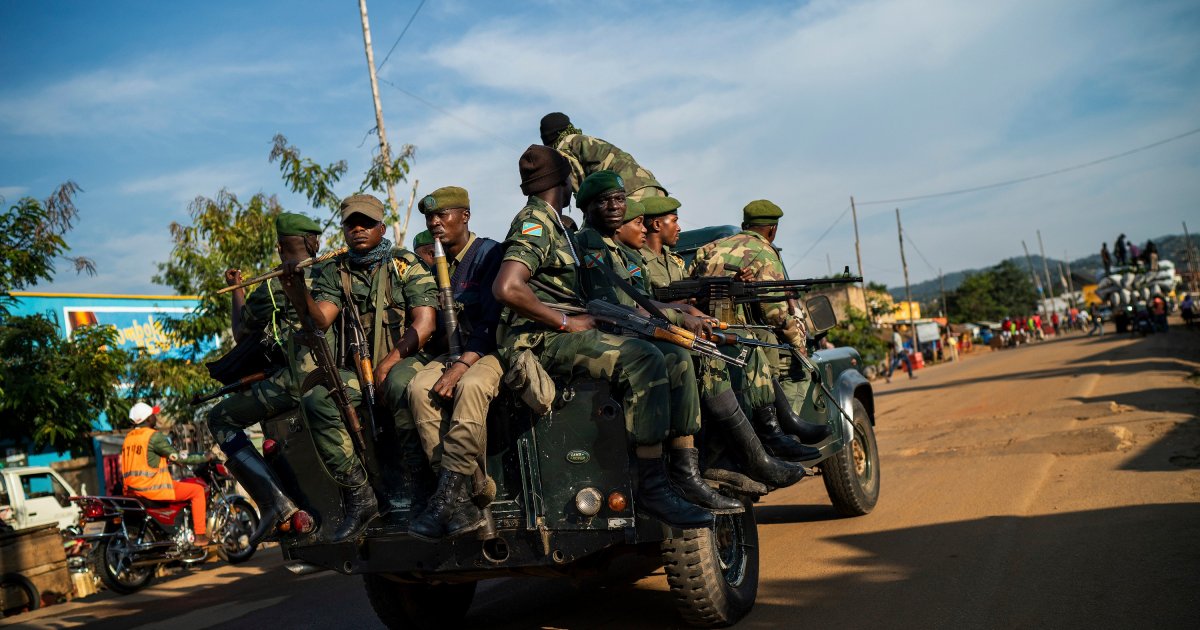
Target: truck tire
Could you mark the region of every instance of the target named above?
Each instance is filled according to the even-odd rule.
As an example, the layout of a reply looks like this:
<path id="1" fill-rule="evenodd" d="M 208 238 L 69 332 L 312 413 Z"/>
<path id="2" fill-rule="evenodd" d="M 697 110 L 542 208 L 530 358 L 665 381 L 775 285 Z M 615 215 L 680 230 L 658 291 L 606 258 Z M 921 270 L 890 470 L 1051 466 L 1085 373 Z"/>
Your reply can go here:
<path id="1" fill-rule="evenodd" d="M 133 568 L 128 566 L 129 558 L 128 540 L 124 536 L 114 535 L 106 538 L 98 545 L 96 562 L 101 580 L 108 589 L 119 594 L 130 594 L 145 588 L 154 578 L 156 565 Z"/>
<path id="2" fill-rule="evenodd" d="M 854 440 L 851 446 L 842 450 L 822 463 L 822 474 L 828 495 L 839 514 L 849 517 L 864 515 L 872 511 L 878 500 L 880 489 L 880 469 L 878 449 L 872 424 L 865 407 L 861 401 L 854 399 L 852 405 Z"/>
<path id="3" fill-rule="evenodd" d="M 3 607 L 0 611 L 0 618 L 19 614 L 25 612 L 36 610 L 40 607 L 40 593 L 34 584 L 26 577 L 19 573 L 6 573 L 0 576 L 0 596 L 3 596 Z M 18 600 L 9 599 L 8 595 L 14 591 L 22 591 L 22 598 Z"/>
<path id="4" fill-rule="evenodd" d="M 364 585 L 370 602 L 380 621 L 389 628 L 426 629 L 438 629 L 459 626 L 470 606 L 475 593 L 477 582 L 437 584 L 399 582 L 381 574 L 364 574 Z"/>
<path id="5" fill-rule="evenodd" d="M 686 530 L 682 537 L 664 540 L 662 544 L 662 556 L 669 586 L 681 615 L 688 624 L 698 627 L 724 627 L 737 623 L 753 606 L 757 595 L 759 574 L 759 550 L 757 526 L 751 502 L 743 497 L 744 513 L 717 516 L 715 529 Z"/>
<path id="6" fill-rule="evenodd" d="M 245 500 L 237 499 L 230 503 L 229 512 L 226 516 L 229 522 L 221 524 L 224 531 L 231 540 L 220 540 L 217 551 L 218 555 L 229 564 L 241 564 L 251 559 L 257 550 L 257 545 L 242 544 L 241 539 L 243 535 L 248 539 L 249 535 L 257 528 L 259 520 L 256 510 Z"/>

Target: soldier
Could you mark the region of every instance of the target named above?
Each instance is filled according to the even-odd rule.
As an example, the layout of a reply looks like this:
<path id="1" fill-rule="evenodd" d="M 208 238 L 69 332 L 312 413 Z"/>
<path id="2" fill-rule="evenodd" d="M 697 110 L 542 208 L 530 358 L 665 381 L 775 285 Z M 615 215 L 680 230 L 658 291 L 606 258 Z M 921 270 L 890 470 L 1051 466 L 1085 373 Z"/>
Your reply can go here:
<path id="1" fill-rule="evenodd" d="M 646 276 L 651 290 L 668 285 L 674 281 L 681 280 L 687 277 L 684 260 L 670 250 L 678 243 L 680 232 L 678 220 L 678 210 L 681 205 L 679 200 L 669 197 L 649 197 L 642 203 L 645 209 L 644 224 L 646 233 L 644 246 L 640 251 L 646 267 Z"/>
<path id="2" fill-rule="evenodd" d="M 391 411 L 405 464 L 423 460 L 407 401 L 407 387 L 416 370 L 430 359 L 420 351 L 436 327 L 436 285 L 426 265 L 411 252 L 393 245 L 385 236 L 384 205 L 370 194 L 355 194 L 341 202 L 343 232 L 350 251 L 325 264 L 309 290 L 296 280 L 294 264 L 286 263 L 283 284 L 301 319 L 322 331 L 337 323 L 335 337 L 353 343 L 355 321 L 361 322 L 370 356 L 376 360 L 372 377 L 387 408 Z M 355 538 L 377 512 L 377 503 L 362 461 L 355 452 L 328 383 L 319 383 L 302 395 L 302 406 L 323 463 L 342 489 L 345 519 L 329 540 L 336 543 Z M 339 357 L 339 366 L 352 405 L 358 406 L 362 399 L 360 382 L 368 375 L 349 372 L 350 357 Z"/>
<path id="3" fill-rule="evenodd" d="M 691 365 L 673 353 L 670 365 L 663 351 L 649 341 L 604 333 L 597 329 L 595 319 L 586 314 L 569 316 L 552 308 L 547 303 L 565 302 L 583 304 L 578 273 L 580 261 L 576 247 L 562 225 L 560 215 L 570 198 L 570 165 L 557 151 L 533 144 L 520 158 L 521 190 L 529 196 L 525 207 L 516 215 L 505 242 L 503 261 L 493 289 L 496 298 L 506 307 L 499 326 L 500 355 L 511 366 L 528 349 L 549 374 L 564 377 L 580 374 L 616 381 L 623 396 L 627 430 L 634 444 L 638 465 L 638 482 L 635 497 L 640 511 L 676 528 L 686 529 L 713 526 L 713 514 L 682 497 L 671 485 L 664 464 L 662 443 L 675 431 L 677 437 L 691 435 L 698 426 L 700 412 L 693 393 L 689 397 L 686 387 L 670 388 Z M 677 371 L 669 375 L 668 365 Z"/>
<path id="4" fill-rule="evenodd" d="M 639 165 L 631 155 L 605 140 L 584 134 L 571 124 L 569 117 L 559 111 L 543 116 L 540 125 L 540 132 L 543 144 L 557 150 L 567 158 L 571 166 L 571 190 L 577 193 L 584 178 L 593 173 L 602 170 L 611 170 L 621 176 L 627 187 L 628 196 L 636 200 L 657 196 L 665 196 L 669 194 L 649 170 Z"/>
<path id="5" fill-rule="evenodd" d="M 270 279 L 258 286 L 247 299 L 243 287 L 233 290 L 232 335 L 237 342 L 259 335 L 282 353 L 271 353 L 275 359 L 269 377 L 227 397 L 210 409 L 207 415 L 209 429 L 227 458 L 228 469 L 250 494 L 260 511 L 259 523 L 250 540 L 251 547 L 274 533 L 279 525 L 298 515 L 295 523 L 300 534 L 311 530 L 313 524 L 310 516 L 300 511 L 281 488 L 279 480 L 243 431 L 246 427 L 297 407 L 300 400 L 300 386 L 304 378 L 314 367 L 306 348 L 295 341 L 292 336 L 300 327 L 299 320 L 278 279 Z M 321 226 L 305 215 L 281 212 L 275 220 L 279 254 L 282 262 L 296 262 L 317 255 Z M 225 279 L 230 286 L 242 283 L 240 269 L 226 270 Z M 318 268 L 314 266 L 305 276 L 304 283 L 309 286 Z"/>
<path id="6" fill-rule="evenodd" d="M 432 268 L 433 262 L 433 237 L 429 230 L 424 230 L 413 237 L 413 252 L 423 261 Z"/>
<path id="7" fill-rule="evenodd" d="M 654 342 L 668 359 L 669 374 L 680 376 L 671 380 L 672 393 L 687 391 L 687 396 L 698 398 L 718 423 L 729 431 L 733 457 L 741 459 L 751 477 L 777 487 L 790 486 L 805 475 L 804 468 L 778 461 L 765 452 L 746 419 L 732 392 L 725 362 L 707 359 L 702 362 L 700 386 L 697 390 L 695 369 L 688 353 L 678 346 L 662 342 Z M 618 278 L 630 283 L 649 300 L 649 294 L 636 286 L 628 270 L 632 266 L 624 251 L 630 251 L 641 260 L 639 255 L 616 244 L 612 238 L 626 214 L 624 188 L 620 176 L 610 171 L 600 171 L 587 177 L 577 196 L 577 202 L 584 210 L 587 225 L 577 236 L 583 263 L 583 288 L 588 297 L 635 306 L 633 298 L 615 286 L 600 266 L 611 268 Z M 698 420 L 695 426 L 673 426 L 677 438 L 673 440 L 670 456 L 672 479 L 685 497 L 710 509 L 729 510 L 733 508 L 729 499 L 715 493 L 699 478 L 698 452 L 694 447 L 692 437 L 699 428 Z M 708 319 L 692 305 L 654 303 L 672 322 L 693 331 L 699 336 L 712 334 L 703 322 Z M 672 359 L 683 362 L 685 368 L 673 368 Z"/>
<path id="8" fill-rule="evenodd" d="M 452 186 L 437 189 L 417 204 L 432 235 L 444 246 L 459 328 L 455 342 L 458 354 L 452 354 L 447 331 L 441 325 L 425 351 L 438 357 L 420 369 L 409 384 L 408 399 L 424 451 L 435 471 L 440 469 L 437 488 L 426 508 L 410 523 L 409 534 L 430 541 L 458 536 L 484 526 L 486 518 L 472 500 L 471 484 L 485 452 L 487 411 L 491 402 L 498 393 L 503 370 L 496 352 L 496 329 L 501 310 L 491 291 L 499 268 L 502 250 L 496 241 L 478 236 L 468 228 L 471 215 L 468 191 Z"/>
<path id="9" fill-rule="evenodd" d="M 617 229 L 613 239 L 623 253 L 630 282 L 649 295 L 649 288 L 645 272 L 645 263 L 640 252 L 645 243 L 646 237 L 646 231 L 643 223 L 644 207 L 641 202 L 626 198 L 626 209 L 621 227 Z"/>
<path id="10" fill-rule="evenodd" d="M 697 253 L 692 270 L 693 277 L 733 275 L 732 268 L 759 280 L 785 280 L 786 272 L 773 243 L 783 210 L 768 200 L 757 200 L 745 205 L 741 232 L 702 247 Z M 764 352 L 753 353 L 746 369 L 749 374 L 764 374 L 769 368 L 777 375 L 785 374 L 793 379 L 793 392 L 787 392 L 777 377 L 772 379 L 773 404 L 766 404 L 766 400 L 760 399 L 754 409 L 755 427 L 761 439 L 770 447 L 789 448 L 781 424 L 804 444 L 815 444 L 827 438 L 831 433 L 829 426 L 805 422 L 794 413 L 789 402 L 796 398 L 788 393 L 799 393 L 798 381 L 805 379 L 801 370 L 790 371 L 790 362 L 784 365 L 777 351 L 770 349 Z M 792 312 L 792 306 L 786 301 L 742 305 L 738 312 L 738 323 L 763 323 L 775 327 L 775 335 L 782 341 L 791 345 L 794 352 L 805 352 L 806 334 L 801 318 Z"/>

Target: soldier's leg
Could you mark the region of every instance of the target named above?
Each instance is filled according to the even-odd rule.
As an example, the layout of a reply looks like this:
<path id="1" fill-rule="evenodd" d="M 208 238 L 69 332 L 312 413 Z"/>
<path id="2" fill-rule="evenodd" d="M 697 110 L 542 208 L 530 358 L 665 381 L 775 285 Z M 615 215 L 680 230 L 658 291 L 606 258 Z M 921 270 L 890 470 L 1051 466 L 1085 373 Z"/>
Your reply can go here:
<path id="1" fill-rule="evenodd" d="M 327 470 L 335 479 L 363 469 L 362 465 L 354 451 L 353 444 L 343 422 L 339 409 L 326 386 L 322 384 L 314 387 L 302 396 L 301 404 L 314 441 L 316 450 Z M 357 407 L 362 400 L 357 376 L 349 371 L 341 369 L 341 376 L 351 405 Z"/>
<path id="2" fill-rule="evenodd" d="M 398 434 L 416 429 L 409 406 L 408 397 L 408 387 L 413 377 L 434 359 L 421 352 L 400 361 L 390 370 L 384 380 L 382 395 L 383 400 L 390 411 Z"/>
<path id="3" fill-rule="evenodd" d="M 443 446 L 442 464 L 445 468 L 468 475 L 473 474 L 477 468 L 479 459 L 486 451 L 486 422 L 489 406 L 499 391 L 500 382 L 503 375 L 503 369 L 496 355 L 486 355 L 474 363 L 460 380 L 456 387 L 451 422 L 442 440 Z"/>
<path id="4" fill-rule="evenodd" d="M 288 386 L 287 380 L 277 376 L 255 383 L 246 389 L 227 396 L 210 409 L 207 415 L 209 430 L 218 444 L 223 445 L 243 433 L 243 429 L 277 414 L 296 407 L 299 401 L 297 397 Z"/>
<path id="5" fill-rule="evenodd" d="M 413 374 L 408 385 L 407 398 L 411 416 L 424 453 L 429 463 L 435 470 L 440 467 L 442 452 L 441 440 L 445 430 L 444 425 L 449 416 L 450 405 L 432 392 L 432 388 L 443 374 L 448 357 L 443 356 L 427 363 Z"/>
<path id="6" fill-rule="evenodd" d="M 670 437 L 675 438 L 693 436 L 699 432 L 701 424 L 701 415 L 696 371 L 690 353 L 678 345 L 660 341 L 651 342 L 662 354 L 665 360 L 670 398 Z"/>

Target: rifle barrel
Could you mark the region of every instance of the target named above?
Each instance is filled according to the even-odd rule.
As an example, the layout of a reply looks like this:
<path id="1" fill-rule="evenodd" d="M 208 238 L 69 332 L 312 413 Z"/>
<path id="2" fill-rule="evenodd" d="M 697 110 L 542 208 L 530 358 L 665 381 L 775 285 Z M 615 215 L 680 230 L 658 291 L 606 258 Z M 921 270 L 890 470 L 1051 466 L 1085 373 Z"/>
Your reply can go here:
<path id="1" fill-rule="evenodd" d="M 234 290 L 240 288 L 244 288 L 283 275 L 283 270 L 282 265 L 264 274 L 242 282 L 238 284 L 225 287 L 217 291 L 216 294 L 220 295 Z M 321 262 L 324 262 L 348 251 L 348 247 L 343 247 L 319 256 L 311 257 L 297 263 L 296 268 L 305 268 Z"/>

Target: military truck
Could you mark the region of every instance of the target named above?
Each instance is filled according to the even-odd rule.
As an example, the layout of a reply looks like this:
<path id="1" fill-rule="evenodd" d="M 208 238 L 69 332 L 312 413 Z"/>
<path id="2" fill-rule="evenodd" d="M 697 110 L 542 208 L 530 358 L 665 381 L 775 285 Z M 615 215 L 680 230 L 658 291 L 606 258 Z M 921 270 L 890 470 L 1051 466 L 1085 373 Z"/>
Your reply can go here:
<path id="1" fill-rule="evenodd" d="M 745 512 L 717 518 L 715 529 L 676 530 L 638 512 L 636 500 L 636 462 L 625 433 L 621 397 L 607 381 L 580 378 L 556 381 L 557 394 L 551 410 L 540 417 L 509 391 L 502 391 L 489 410 L 486 470 L 497 486 L 490 507 L 495 527 L 475 537 L 463 537 L 438 543 L 423 542 L 406 535 L 409 504 L 388 465 L 390 448 L 386 429 L 369 447 L 379 468 L 375 484 L 389 517 L 374 520 L 360 541 L 335 544 L 321 542 L 340 525 L 341 506 L 337 486 L 323 468 L 306 425 L 297 411 L 264 422 L 264 454 L 300 506 L 326 518 L 312 535 L 281 539 L 282 554 L 296 572 L 324 569 L 362 576 L 369 599 L 380 620 L 390 627 L 454 627 L 469 608 L 479 579 L 511 576 L 575 576 L 601 571 L 617 554 L 659 552 L 682 619 L 698 628 L 732 625 L 751 609 L 757 594 L 760 552 L 753 503 L 772 490 L 734 470 L 707 470 L 706 477 L 718 491 L 744 502 Z M 850 347 L 813 352 L 807 390 L 792 403 L 805 420 L 831 425 L 832 435 L 819 445 L 819 457 L 803 463 L 820 474 L 835 508 L 846 517 L 870 513 L 879 496 L 879 462 L 874 433 L 875 414 L 872 387 L 862 374 L 859 353 Z M 827 298 L 816 296 L 807 305 L 818 335 L 835 325 Z M 716 432 L 699 436 L 706 450 L 720 448 Z M 712 240 L 714 232 L 706 231 L 688 240 Z"/>

